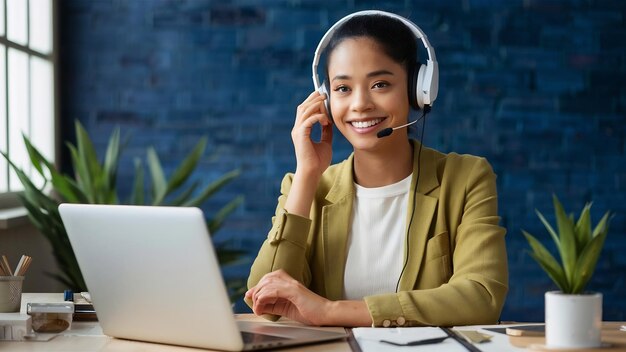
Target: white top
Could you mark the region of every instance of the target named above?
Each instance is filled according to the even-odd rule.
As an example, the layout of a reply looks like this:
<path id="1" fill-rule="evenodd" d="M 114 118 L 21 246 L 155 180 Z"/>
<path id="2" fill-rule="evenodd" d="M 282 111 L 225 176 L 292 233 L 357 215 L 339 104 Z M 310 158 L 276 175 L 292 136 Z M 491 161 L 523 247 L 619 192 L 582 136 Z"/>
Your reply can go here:
<path id="1" fill-rule="evenodd" d="M 347 247 L 347 257 L 344 275 L 344 298 L 350 300 L 358 300 L 370 295 L 395 292 L 396 287 L 403 263 L 403 251 L 405 239 L 407 209 L 411 180 L 411 174 L 407 178 L 394 184 L 376 188 L 366 188 L 356 184 L 356 194 L 352 212 L 352 218 Z"/>

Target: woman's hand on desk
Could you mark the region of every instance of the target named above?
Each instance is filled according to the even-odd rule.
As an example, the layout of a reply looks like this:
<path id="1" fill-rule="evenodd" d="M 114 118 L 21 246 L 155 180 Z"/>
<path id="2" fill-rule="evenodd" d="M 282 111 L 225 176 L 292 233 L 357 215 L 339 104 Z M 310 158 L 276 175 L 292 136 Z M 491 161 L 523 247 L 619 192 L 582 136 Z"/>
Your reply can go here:
<path id="1" fill-rule="evenodd" d="M 246 298 L 251 299 L 253 312 L 257 315 L 268 314 L 280 315 L 305 324 L 318 326 L 323 325 L 324 311 L 330 301 L 314 293 L 292 277 L 283 270 L 278 270 L 267 274 L 260 280 L 258 284 L 246 292 Z"/>
<path id="2" fill-rule="evenodd" d="M 282 270 L 278 270 L 267 274 L 261 279 L 257 285 L 249 289 L 246 293 L 246 298 L 251 300 L 253 312 L 257 315 L 272 314 L 283 316 L 308 325 L 323 326 L 371 326 L 372 322 L 368 309 L 364 301 L 331 301 L 313 292 Z"/>

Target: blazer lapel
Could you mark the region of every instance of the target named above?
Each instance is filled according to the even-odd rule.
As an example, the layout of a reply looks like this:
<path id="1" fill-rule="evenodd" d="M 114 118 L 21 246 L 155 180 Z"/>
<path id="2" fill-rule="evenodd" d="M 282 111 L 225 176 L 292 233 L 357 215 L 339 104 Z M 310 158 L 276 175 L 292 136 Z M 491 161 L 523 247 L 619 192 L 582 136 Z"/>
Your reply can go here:
<path id="1" fill-rule="evenodd" d="M 343 283 L 346 255 L 346 248 L 349 231 L 349 222 L 351 217 L 354 195 L 353 162 L 352 154 L 343 164 L 338 176 L 337 177 L 326 198 L 331 204 L 327 205 L 322 208 L 322 234 L 324 253 L 324 270 L 326 297 L 331 300 L 338 300 L 343 298 Z"/>
<path id="2" fill-rule="evenodd" d="M 418 164 L 418 157 L 419 143 L 413 140 L 414 148 L 414 166 L 412 183 L 406 222 L 407 229 L 410 223 L 411 228 L 406 232 L 409 237 L 408 252 L 405 250 L 403 263 L 407 261 L 408 254 L 408 261 L 400 280 L 399 290 L 404 291 L 413 289 L 420 269 L 428 238 L 428 234 L 437 206 L 438 198 L 426 195 L 439 186 L 439 184 L 436 173 L 436 161 L 434 157 L 434 153 L 427 149 L 423 149 L 419 167 Z M 411 215 L 413 212 L 413 207 L 415 207 L 414 215 L 411 223 Z M 417 174 L 419 170 L 420 175 L 418 186 Z M 414 192 L 417 185 L 417 193 Z"/>

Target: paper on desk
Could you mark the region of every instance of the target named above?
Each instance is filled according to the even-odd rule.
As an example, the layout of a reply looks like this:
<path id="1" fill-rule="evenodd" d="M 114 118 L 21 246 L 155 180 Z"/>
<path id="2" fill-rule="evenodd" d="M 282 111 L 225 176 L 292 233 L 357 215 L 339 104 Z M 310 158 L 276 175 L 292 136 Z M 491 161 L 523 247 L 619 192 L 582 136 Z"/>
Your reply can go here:
<path id="1" fill-rule="evenodd" d="M 406 343 L 411 341 L 427 339 L 447 336 L 446 332 L 439 328 L 435 327 L 410 327 L 405 328 L 354 328 L 352 331 L 354 336 L 363 352 L 376 351 L 384 352 L 389 351 L 407 351 L 408 348 L 412 351 L 432 351 L 436 348 L 437 352 L 466 352 L 466 349 L 452 338 L 447 339 L 440 343 L 427 345 L 406 347 L 400 346 L 396 346 L 380 342 L 380 340 L 386 340 L 398 343 Z"/>

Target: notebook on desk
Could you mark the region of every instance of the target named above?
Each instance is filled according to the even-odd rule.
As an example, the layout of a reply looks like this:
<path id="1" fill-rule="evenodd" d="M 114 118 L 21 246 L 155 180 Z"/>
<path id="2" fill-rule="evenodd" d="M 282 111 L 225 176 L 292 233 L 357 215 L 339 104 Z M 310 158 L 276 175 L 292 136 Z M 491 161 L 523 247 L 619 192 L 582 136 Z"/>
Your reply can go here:
<path id="1" fill-rule="evenodd" d="M 303 327 L 283 326 L 271 323 L 236 321 L 202 211 L 196 208 L 137 206 L 63 204 L 58 208 L 89 291 L 103 331 L 107 335 L 120 338 L 187 346 L 234 351 L 269 348 L 325 341 L 344 338 L 347 334 Z"/>

